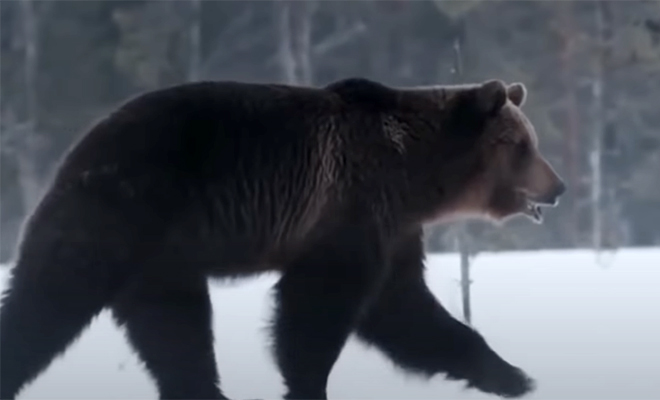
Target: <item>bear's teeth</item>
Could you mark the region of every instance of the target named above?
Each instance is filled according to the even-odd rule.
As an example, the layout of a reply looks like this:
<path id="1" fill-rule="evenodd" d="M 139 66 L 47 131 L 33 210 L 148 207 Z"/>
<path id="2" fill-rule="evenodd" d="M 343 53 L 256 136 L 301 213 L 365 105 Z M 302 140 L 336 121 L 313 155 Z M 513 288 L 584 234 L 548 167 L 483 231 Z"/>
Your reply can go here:
<path id="1" fill-rule="evenodd" d="M 532 209 L 533 215 L 533 216 L 536 222 L 540 223 L 543 221 L 543 217 L 542 212 L 540 206 L 536 205 L 533 205 L 533 211 Z"/>
<path id="2" fill-rule="evenodd" d="M 543 219 L 542 211 L 541 210 L 540 206 L 535 203 L 531 201 L 527 201 L 527 208 L 526 213 L 534 222 L 538 223 L 542 223 Z"/>

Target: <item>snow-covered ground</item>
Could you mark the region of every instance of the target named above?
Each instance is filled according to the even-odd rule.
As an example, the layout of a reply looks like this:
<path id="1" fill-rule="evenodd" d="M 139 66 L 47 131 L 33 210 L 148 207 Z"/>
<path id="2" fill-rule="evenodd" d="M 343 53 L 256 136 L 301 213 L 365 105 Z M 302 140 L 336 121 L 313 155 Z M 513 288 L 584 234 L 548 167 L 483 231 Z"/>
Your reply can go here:
<path id="1" fill-rule="evenodd" d="M 476 326 L 504 357 L 527 370 L 538 381 L 539 389 L 530 399 L 644 399 L 660 399 L 660 249 L 630 249 L 604 256 L 602 266 L 589 251 L 480 254 L 473 262 L 473 319 Z M 229 286 L 213 283 L 217 359 L 225 392 L 231 398 L 280 398 L 283 391 L 279 376 L 269 356 L 264 328 L 271 309 L 269 289 L 277 277 L 272 275 Z M 156 399 L 154 387 L 125 342 L 121 333 L 104 312 L 65 355 L 53 363 L 50 368 L 21 394 L 23 399 Z M 490 397 L 472 390 L 463 390 L 461 384 L 445 381 L 440 377 L 428 381 L 399 374 L 376 350 L 368 350 L 355 340 L 350 340 L 330 377 L 328 394 L 331 398 L 372 399 L 477 399 Z M 434 292 L 455 315 L 460 315 L 460 291 L 457 282 L 459 272 L 457 255 L 429 255 L 428 282 Z M 6 274 L 3 269 L 2 286 Z"/>

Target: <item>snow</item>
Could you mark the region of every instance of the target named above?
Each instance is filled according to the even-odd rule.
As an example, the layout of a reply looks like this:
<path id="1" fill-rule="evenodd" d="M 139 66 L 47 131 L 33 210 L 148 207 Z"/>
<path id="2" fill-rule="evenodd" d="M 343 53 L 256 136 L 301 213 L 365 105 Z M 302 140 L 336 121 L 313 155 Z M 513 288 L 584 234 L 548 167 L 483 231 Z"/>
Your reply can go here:
<path id="1" fill-rule="evenodd" d="M 625 249 L 605 256 L 600 263 L 590 251 L 551 251 L 487 254 L 478 254 L 473 263 L 473 321 L 492 346 L 509 361 L 522 367 L 537 380 L 539 388 L 529 399 L 660 399 L 660 256 L 660 248 L 650 249 Z M 283 387 L 269 353 L 265 328 L 271 309 L 269 289 L 278 277 L 271 275 L 230 285 L 212 283 L 215 315 L 216 351 L 223 389 L 232 398 L 281 398 Z M 72 347 L 22 393 L 22 399 L 137 399 L 156 398 L 154 386 L 105 311 Z M 494 398 L 438 377 L 429 381 L 401 374 L 379 353 L 351 339 L 336 365 L 329 380 L 329 398 L 392 399 L 481 399 Z M 436 295 L 454 315 L 460 316 L 459 258 L 456 254 L 428 255 L 428 283 Z M 5 283 L 6 270 L 2 268 L 2 287 Z"/>

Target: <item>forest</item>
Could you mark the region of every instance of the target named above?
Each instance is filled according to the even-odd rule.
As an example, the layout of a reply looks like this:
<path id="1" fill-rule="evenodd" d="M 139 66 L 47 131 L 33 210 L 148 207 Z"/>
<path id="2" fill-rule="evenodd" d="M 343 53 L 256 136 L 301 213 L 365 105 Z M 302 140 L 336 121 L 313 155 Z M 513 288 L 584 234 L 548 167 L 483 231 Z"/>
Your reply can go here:
<path id="1" fill-rule="evenodd" d="M 63 155 L 93 123 L 127 99 L 143 92 L 188 81 L 207 80 L 231 80 L 321 85 L 343 78 L 361 76 L 398 86 L 474 82 L 495 78 L 525 84 L 529 92 L 525 109 L 540 135 L 540 147 L 567 182 L 568 191 L 557 208 L 547 211 L 543 226 L 518 218 L 499 228 L 481 221 L 429 227 L 426 244 L 430 252 L 453 250 L 460 231 L 473 251 L 564 248 L 616 249 L 622 247 L 660 245 L 660 36 L 660 1 L 509 1 L 487 0 L 435 1 L 317 1 L 204 1 L 200 0 L 160 1 L 69 1 L 3 0 L 0 4 L 0 263 L 11 259 L 25 218 L 37 203 Z"/>

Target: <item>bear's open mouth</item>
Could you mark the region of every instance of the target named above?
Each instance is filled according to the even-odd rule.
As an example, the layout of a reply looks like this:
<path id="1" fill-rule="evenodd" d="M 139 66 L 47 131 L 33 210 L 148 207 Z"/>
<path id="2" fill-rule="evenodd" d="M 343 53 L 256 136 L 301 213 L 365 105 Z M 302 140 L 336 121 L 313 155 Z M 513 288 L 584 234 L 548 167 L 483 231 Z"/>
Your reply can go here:
<path id="1" fill-rule="evenodd" d="M 542 206 L 552 207 L 556 205 L 537 200 L 537 196 L 524 189 L 518 189 L 517 191 L 521 197 L 523 204 L 522 208 L 521 213 L 529 218 L 534 222 L 540 224 L 543 222 Z"/>
<path id="2" fill-rule="evenodd" d="M 534 222 L 539 224 L 543 222 L 543 215 L 541 209 L 541 205 L 526 197 L 526 206 L 524 212 L 524 214 L 530 218 Z"/>

